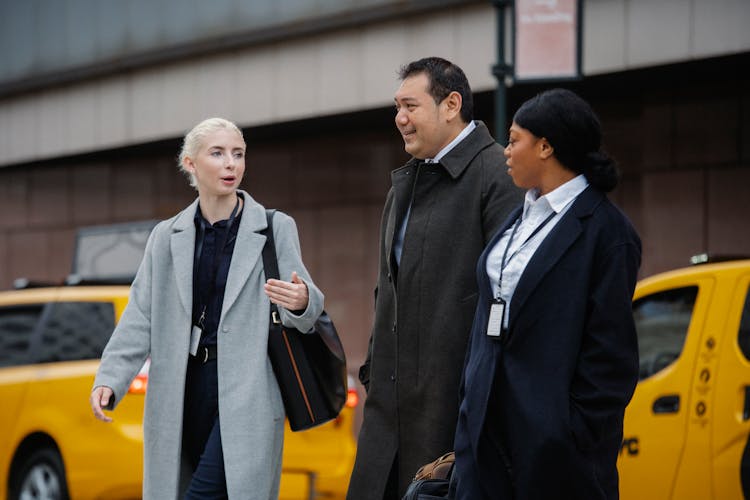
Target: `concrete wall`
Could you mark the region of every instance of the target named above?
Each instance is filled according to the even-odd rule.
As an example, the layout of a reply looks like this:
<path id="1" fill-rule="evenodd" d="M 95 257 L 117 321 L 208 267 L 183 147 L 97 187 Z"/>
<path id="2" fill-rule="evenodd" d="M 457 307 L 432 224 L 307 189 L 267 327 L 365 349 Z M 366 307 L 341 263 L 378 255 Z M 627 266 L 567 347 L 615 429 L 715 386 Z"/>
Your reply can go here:
<path id="1" fill-rule="evenodd" d="M 750 50 L 750 32 L 745 28 L 750 15 L 750 1 L 739 0 L 585 0 L 584 5 L 584 55 L 583 70 L 586 75 L 598 74 L 672 63 L 741 52 Z"/>
<path id="2" fill-rule="evenodd" d="M 426 3 L 439 5 L 447 2 L 411 0 L 114 0 L 2 0 L 0 4 L 0 45 L 9 49 L 3 53 L 4 64 L 0 65 L 0 85 L 37 78 L 56 72 L 64 73 L 90 66 L 104 65 L 130 58 L 142 58 L 149 53 L 169 51 L 199 44 L 215 42 L 219 38 L 239 37 L 270 28 L 283 32 L 292 24 L 308 24 L 343 16 L 359 15 L 374 10 L 395 10 Z"/>

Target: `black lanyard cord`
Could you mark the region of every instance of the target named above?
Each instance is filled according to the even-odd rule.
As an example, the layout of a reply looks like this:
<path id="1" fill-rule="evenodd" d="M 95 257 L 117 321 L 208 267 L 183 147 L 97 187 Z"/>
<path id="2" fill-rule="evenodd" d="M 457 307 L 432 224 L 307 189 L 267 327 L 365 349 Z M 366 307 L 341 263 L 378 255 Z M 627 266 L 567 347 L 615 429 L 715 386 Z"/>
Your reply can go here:
<path id="1" fill-rule="evenodd" d="M 498 299 L 501 289 L 502 277 L 504 269 L 510 262 L 531 239 L 545 226 L 558 214 L 554 211 L 540 224 L 533 231 L 510 257 L 507 256 L 508 252 L 521 221 L 523 217 L 519 216 L 514 225 L 502 257 L 500 271 L 498 279 Z"/>

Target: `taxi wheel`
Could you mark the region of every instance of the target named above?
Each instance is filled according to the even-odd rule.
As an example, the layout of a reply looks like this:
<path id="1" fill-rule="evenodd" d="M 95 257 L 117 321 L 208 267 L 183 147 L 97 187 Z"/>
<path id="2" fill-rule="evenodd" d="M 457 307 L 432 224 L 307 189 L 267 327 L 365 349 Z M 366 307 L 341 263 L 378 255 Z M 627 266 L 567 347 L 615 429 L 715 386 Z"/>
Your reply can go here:
<path id="1" fill-rule="evenodd" d="M 19 469 L 19 473 L 11 479 L 12 483 L 9 500 L 69 500 L 62 458 L 56 450 L 49 448 L 44 448 L 32 452 L 24 461 Z"/>

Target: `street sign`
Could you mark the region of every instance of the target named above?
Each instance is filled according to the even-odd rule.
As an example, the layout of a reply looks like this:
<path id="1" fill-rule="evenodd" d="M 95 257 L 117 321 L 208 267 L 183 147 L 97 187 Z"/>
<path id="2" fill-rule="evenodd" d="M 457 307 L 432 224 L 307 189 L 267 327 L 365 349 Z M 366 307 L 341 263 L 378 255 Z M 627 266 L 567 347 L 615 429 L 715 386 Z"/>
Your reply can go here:
<path id="1" fill-rule="evenodd" d="M 514 67 L 514 80 L 518 81 L 575 79 L 580 78 L 581 14 L 581 0 L 516 0 L 514 6 L 515 16 Z"/>

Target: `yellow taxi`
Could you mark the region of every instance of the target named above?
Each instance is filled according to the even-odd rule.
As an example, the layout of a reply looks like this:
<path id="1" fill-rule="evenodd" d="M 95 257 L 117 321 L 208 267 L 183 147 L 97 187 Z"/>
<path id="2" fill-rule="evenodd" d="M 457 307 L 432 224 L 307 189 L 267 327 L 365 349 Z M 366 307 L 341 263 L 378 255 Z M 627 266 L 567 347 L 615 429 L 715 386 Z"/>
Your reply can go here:
<path id="1" fill-rule="evenodd" d="M 625 500 L 659 500 L 680 499 L 721 500 L 750 498 L 750 259 L 729 262 L 702 264 L 653 276 L 640 281 L 635 291 L 633 309 L 638 334 L 640 357 L 640 381 L 625 414 L 624 437 L 618 461 L 621 498 Z"/>
<path id="2" fill-rule="evenodd" d="M 142 467 L 142 421 L 144 396 L 148 383 L 148 363 L 133 382 L 128 395 L 118 407 L 112 424 L 103 424 L 94 419 L 87 402 L 101 353 L 127 302 L 129 288 L 125 286 L 63 286 L 24 289 L 0 292 L 0 474 L 0 500 L 50 499 L 55 500 L 136 499 L 141 497 Z M 300 500 L 315 498 L 344 499 L 354 457 L 353 410 L 357 403 L 356 392 L 350 388 L 350 397 L 345 408 L 337 419 L 309 431 L 293 433 L 286 427 L 280 500 Z"/>

